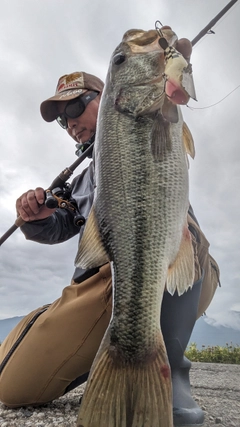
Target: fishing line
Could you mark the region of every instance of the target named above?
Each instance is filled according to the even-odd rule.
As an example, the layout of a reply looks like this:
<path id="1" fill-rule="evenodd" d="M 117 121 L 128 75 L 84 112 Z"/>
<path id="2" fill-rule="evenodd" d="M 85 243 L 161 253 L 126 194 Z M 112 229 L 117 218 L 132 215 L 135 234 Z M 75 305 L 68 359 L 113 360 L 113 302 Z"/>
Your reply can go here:
<path id="1" fill-rule="evenodd" d="M 237 87 L 227 94 L 227 95 L 217 102 L 208 106 L 202 107 L 192 107 L 188 105 L 186 105 L 189 109 L 193 110 L 200 109 L 207 109 L 217 105 L 223 101 L 234 92 L 240 87 L 240 85 L 237 86 Z"/>

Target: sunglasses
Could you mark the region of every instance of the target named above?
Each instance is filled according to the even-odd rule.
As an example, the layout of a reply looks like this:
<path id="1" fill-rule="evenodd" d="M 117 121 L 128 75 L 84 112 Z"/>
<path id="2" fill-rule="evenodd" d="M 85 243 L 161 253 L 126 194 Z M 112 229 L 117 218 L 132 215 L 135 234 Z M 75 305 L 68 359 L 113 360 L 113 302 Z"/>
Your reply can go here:
<path id="1" fill-rule="evenodd" d="M 68 102 L 64 110 L 64 112 L 57 117 L 56 120 L 60 126 L 64 129 L 67 129 L 68 125 L 68 118 L 72 118 L 73 119 L 78 117 L 82 115 L 85 111 L 86 107 L 92 100 L 96 98 L 99 93 L 100 92 L 98 92 L 93 91 L 86 94 L 84 94 Z"/>

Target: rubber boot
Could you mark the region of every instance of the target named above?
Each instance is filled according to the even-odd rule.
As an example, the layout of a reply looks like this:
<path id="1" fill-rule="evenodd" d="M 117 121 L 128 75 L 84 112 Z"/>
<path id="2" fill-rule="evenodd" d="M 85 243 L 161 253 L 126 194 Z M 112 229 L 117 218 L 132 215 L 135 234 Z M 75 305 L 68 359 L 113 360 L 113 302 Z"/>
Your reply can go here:
<path id="1" fill-rule="evenodd" d="M 66 389 L 65 390 L 64 394 L 68 393 L 69 392 L 82 384 L 87 381 L 89 374 L 89 372 L 78 377 L 70 383 Z"/>
<path id="2" fill-rule="evenodd" d="M 173 398 L 173 415 L 174 427 L 194 427 L 203 425 L 204 419 L 204 413 L 193 399 L 191 393 L 189 374 L 191 363 L 184 355 L 187 346 L 196 320 L 199 299 L 201 291 L 202 278 L 194 284 L 192 288 L 180 296 L 176 293 L 172 296 L 167 292 L 164 293 L 161 312 L 161 326 L 164 339 L 171 369 Z"/>

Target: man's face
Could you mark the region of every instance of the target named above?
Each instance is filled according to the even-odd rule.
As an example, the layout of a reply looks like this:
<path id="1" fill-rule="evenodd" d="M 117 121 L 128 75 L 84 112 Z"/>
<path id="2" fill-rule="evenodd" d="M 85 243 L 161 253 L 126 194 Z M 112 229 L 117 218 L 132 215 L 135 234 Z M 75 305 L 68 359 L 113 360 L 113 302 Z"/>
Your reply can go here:
<path id="1" fill-rule="evenodd" d="M 99 105 L 100 99 L 100 95 L 99 95 L 90 102 L 86 107 L 85 111 L 81 115 L 76 118 L 68 118 L 67 120 L 68 124 L 67 131 L 69 135 L 73 138 L 75 142 L 80 143 L 85 143 L 95 134 L 96 130 L 96 125 Z M 68 102 L 66 101 L 58 102 L 58 109 L 59 115 L 63 113 Z"/>

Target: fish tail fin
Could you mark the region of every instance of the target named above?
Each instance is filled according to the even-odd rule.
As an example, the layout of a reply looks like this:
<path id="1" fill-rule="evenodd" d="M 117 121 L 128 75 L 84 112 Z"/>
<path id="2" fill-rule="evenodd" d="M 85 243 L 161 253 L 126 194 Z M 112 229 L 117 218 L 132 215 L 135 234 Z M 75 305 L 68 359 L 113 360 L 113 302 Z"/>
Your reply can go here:
<path id="1" fill-rule="evenodd" d="M 182 239 L 179 251 L 175 260 L 173 264 L 169 267 L 166 285 L 167 290 L 172 296 L 177 289 L 178 294 L 181 295 L 186 291 L 193 286 L 194 277 L 195 273 L 194 262 L 194 254 L 192 244 L 191 234 L 186 223 L 185 227 L 184 227 Z"/>
<path id="2" fill-rule="evenodd" d="M 144 363 L 139 363 L 129 362 L 118 356 L 116 356 L 116 352 L 109 346 L 97 355 L 97 361 L 95 361 L 86 388 L 79 412 L 77 424 L 78 427 L 105 427 L 109 426 L 120 427 L 173 427 L 172 412 L 171 375 L 164 347 L 160 348 L 157 352 Z"/>

